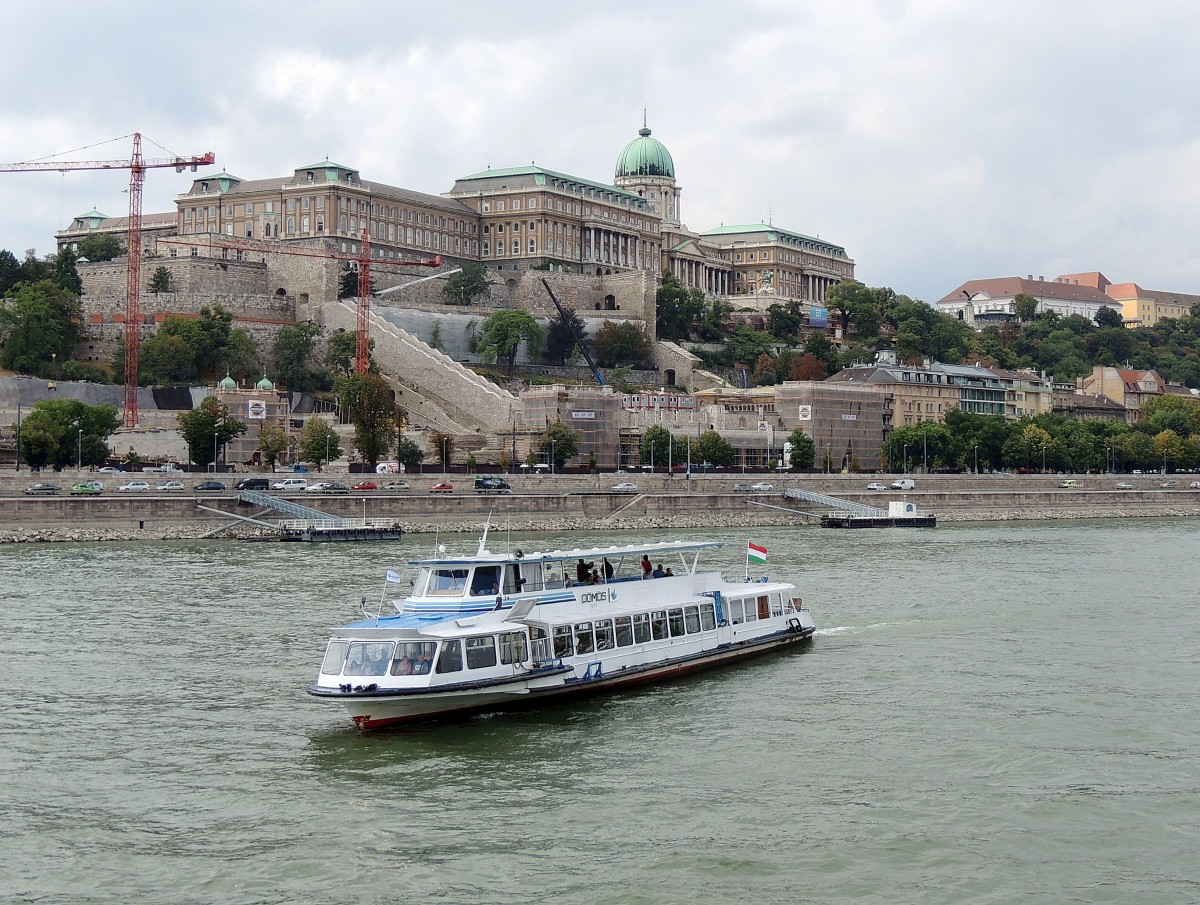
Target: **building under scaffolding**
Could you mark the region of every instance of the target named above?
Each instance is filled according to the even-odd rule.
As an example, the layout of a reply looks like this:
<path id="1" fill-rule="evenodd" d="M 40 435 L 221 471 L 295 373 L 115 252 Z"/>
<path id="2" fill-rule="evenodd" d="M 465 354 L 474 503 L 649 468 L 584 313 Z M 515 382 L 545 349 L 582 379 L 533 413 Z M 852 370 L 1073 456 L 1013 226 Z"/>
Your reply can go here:
<path id="1" fill-rule="evenodd" d="M 816 448 L 816 468 L 826 471 L 873 472 L 881 469 L 881 452 L 886 435 L 890 428 L 890 396 L 874 387 L 842 384 L 835 382 L 798 381 L 783 383 L 775 388 L 776 408 L 787 434 L 799 426 L 813 441 Z"/>
<path id="2" fill-rule="evenodd" d="M 553 422 L 561 422 L 579 435 L 577 462 L 587 464 L 594 455 L 596 467 L 602 470 L 614 470 L 619 464 L 621 436 L 622 396 L 609 387 L 586 388 L 557 386 L 532 388 L 522 393 L 523 423 L 529 431 L 541 433 Z"/>

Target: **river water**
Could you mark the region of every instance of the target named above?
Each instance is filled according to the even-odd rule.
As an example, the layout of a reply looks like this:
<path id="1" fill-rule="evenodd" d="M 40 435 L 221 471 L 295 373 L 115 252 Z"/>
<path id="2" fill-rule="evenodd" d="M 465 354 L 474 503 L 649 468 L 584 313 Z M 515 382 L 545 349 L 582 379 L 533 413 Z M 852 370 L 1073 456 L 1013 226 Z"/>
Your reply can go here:
<path id="1" fill-rule="evenodd" d="M 820 626 L 812 646 L 650 689 L 533 712 L 486 716 L 412 730 L 360 735 L 337 707 L 304 694 L 322 653 L 326 627 L 354 617 L 360 596 L 378 597 L 384 568 L 430 552 L 432 538 L 347 546 L 222 542 L 15 546 L 1 547 L 3 708 L 0 712 L 0 899 L 20 902 L 257 903 L 312 902 L 580 903 L 1093 902 L 1200 902 L 1200 713 L 1197 678 L 1199 560 L 1194 521 L 1143 521 L 954 525 L 930 531 L 716 530 L 705 535 L 730 542 L 716 556 L 723 568 L 740 575 L 747 538 L 770 548 L 769 575 L 795 580 Z M 493 535 L 490 547 L 574 547 L 579 535 Z M 442 537 L 451 550 L 470 550 L 471 537 Z M 587 539 L 628 543 L 635 538 L 616 533 Z M 697 536 L 664 530 L 636 538 Z"/>

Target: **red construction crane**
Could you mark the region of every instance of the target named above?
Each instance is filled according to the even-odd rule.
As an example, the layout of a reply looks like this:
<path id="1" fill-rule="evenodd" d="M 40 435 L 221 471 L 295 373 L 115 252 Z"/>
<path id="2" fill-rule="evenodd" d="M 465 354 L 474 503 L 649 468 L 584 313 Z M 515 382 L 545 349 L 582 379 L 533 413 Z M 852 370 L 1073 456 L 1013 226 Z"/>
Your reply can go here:
<path id="1" fill-rule="evenodd" d="M 370 270 L 372 265 L 404 267 L 439 267 L 444 263 L 441 254 L 429 260 L 409 262 L 371 258 L 369 229 L 363 228 L 359 252 L 321 252 L 288 247 L 278 240 L 268 241 L 230 237 L 217 234 L 159 239 L 159 243 L 260 252 L 267 254 L 280 254 L 324 258 L 357 263 L 358 273 L 357 325 L 355 371 L 359 374 L 367 374 L 369 367 Z"/>
<path id="2" fill-rule="evenodd" d="M 136 427 L 139 419 L 137 397 L 140 324 L 142 190 L 146 169 L 173 167 L 178 173 L 190 168 L 194 173 L 198 166 L 214 164 L 216 155 L 210 151 L 201 156 L 146 159 L 142 157 L 141 134 L 132 133 L 133 148 L 131 157 L 127 160 L 57 161 L 39 161 L 0 165 L 0 172 L 129 169 L 131 173 L 129 193 L 129 211 L 127 241 L 127 266 L 125 332 L 125 398 L 122 424 L 127 428 Z"/>

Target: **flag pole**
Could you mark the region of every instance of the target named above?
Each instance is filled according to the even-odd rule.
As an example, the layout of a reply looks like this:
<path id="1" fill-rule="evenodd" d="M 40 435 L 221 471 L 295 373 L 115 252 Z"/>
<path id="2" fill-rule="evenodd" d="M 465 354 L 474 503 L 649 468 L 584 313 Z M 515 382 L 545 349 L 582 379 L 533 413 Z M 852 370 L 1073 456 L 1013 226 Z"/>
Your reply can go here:
<path id="1" fill-rule="evenodd" d="M 745 553 L 745 579 L 748 583 L 750 579 L 749 566 L 749 542 L 747 542 Z"/>

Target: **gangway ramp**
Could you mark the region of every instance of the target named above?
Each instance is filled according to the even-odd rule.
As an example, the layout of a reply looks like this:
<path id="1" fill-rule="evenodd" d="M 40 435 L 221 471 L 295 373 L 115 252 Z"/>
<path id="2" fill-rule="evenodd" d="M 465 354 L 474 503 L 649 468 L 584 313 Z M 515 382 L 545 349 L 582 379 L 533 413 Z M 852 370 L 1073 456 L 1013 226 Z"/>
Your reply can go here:
<path id="1" fill-rule="evenodd" d="M 791 499 L 818 504 L 829 508 L 847 512 L 857 515 L 874 518 L 887 517 L 889 511 L 827 495 L 801 489 L 787 489 L 784 495 Z"/>
<path id="2" fill-rule="evenodd" d="M 290 516 L 294 519 L 298 519 L 335 524 L 344 522 L 345 520 L 310 507 L 306 506 L 262 492 L 246 490 L 240 490 L 236 495 L 239 501 L 254 505 L 270 508 Z"/>

